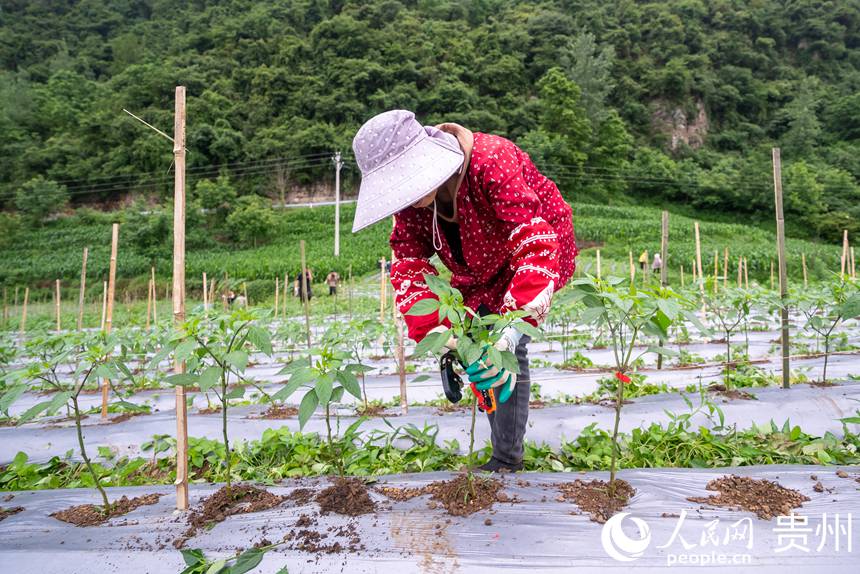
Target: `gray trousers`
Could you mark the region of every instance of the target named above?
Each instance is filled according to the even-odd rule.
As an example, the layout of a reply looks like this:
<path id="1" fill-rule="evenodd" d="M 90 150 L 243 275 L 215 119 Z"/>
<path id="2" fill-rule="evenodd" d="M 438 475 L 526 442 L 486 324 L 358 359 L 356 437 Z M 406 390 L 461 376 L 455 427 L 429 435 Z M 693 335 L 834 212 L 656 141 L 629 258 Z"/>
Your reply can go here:
<path id="1" fill-rule="evenodd" d="M 524 449 L 523 442 L 528 419 L 530 394 L 530 377 L 527 345 L 530 340 L 529 336 L 523 335 L 515 351 L 520 371 L 517 384 L 511 397 L 504 403 L 498 403 L 495 413 L 488 414 L 491 431 L 491 441 L 493 449 L 493 457 L 508 464 L 516 464 L 522 461 Z M 497 397 L 499 390 L 494 389 Z"/>

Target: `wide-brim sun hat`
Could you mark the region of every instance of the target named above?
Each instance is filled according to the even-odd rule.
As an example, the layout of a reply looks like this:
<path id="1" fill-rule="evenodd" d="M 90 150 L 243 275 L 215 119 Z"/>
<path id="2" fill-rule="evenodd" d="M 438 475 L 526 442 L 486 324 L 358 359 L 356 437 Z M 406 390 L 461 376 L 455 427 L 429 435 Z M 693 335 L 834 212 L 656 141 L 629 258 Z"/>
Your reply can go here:
<path id="1" fill-rule="evenodd" d="M 355 232 L 393 215 L 415 203 L 441 185 L 461 168 L 464 161 L 464 155 L 455 136 L 429 126 L 422 126 L 411 111 L 404 110 L 392 110 L 373 117 L 360 128 L 353 141 L 353 151 L 362 175 L 353 226 Z"/>

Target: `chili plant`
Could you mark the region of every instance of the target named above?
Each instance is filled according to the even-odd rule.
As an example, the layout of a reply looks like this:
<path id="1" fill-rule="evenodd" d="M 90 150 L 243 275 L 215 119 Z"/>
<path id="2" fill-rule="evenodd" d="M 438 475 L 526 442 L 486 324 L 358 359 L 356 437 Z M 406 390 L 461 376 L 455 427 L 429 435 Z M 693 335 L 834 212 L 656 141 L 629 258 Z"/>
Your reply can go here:
<path id="1" fill-rule="evenodd" d="M 707 309 L 716 320 L 725 339 L 726 351 L 725 384 L 726 390 L 730 390 L 732 386 L 731 371 L 733 365 L 731 351 L 731 338 L 741 325 L 747 324 L 751 309 L 752 299 L 749 291 L 739 288 L 729 287 L 718 293 L 709 292 L 706 296 L 705 303 Z"/>
<path id="2" fill-rule="evenodd" d="M 167 382 L 174 385 L 190 386 L 195 385 L 203 392 L 213 391 L 221 405 L 222 433 L 225 448 L 226 486 L 228 494 L 231 487 L 231 452 L 228 433 L 228 409 L 230 400 L 244 398 L 245 371 L 248 364 L 250 352 L 259 351 L 271 357 L 273 351 L 269 332 L 254 323 L 261 317 L 248 309 L 237 309 L 231 313 L 209 318 L 197 316 L 191 318 L 173 335 L 171 339 L 153 359 L 155 365 L 172 352 L 174 362 L 186 362 L 187 372 L 166 377 Z M 238 383 L 230 389 L 231 382 Z"/>
<path id="3" fill-rule="evenodd" d="M 860 315 L 860 291 L 856 282 L 841 280 L 832 282 L 820 290 L 795 296 L 797 306 L 806 319 L 806 327 L 813 331 L 824 340 L 824 361 L 822 373 L 822 382 L 827 383 L 827 370 L 829 355 L 831 351 L 831 342 L 835 329 L 846 320 Z"/>
<path id="4" fill-rule="evenodd" d="M 112 357 L 117 341 L 115 337 L 102 332 L 92 333 L 73 332 L 47 335 L 40 339 L 45 352 L 41 358 L 20 369 L 9 372 L 6 376 L 6 392 L 0 400 L 8 413 L 8 408 L 22 393 L 21 389 L 38 381 L 42 387 L 54 393 L 52 397 L 29 408 L 17 418 L 17 424 L 22 424 L 44 414 L 53 415 L 64 406 L 70 409 L 74 422 L 81 457 L 103 501 L 103 513 L 110 512 L 111 504 L 87 452 L 81 423 L 83 416 L 79 401 L 80 394 L 88 382 L 107 379 L 113 387 L 114 381 L 131 379 L 131 373 L 123 362 L 124 356 Z M 120 398 L 119 403 L 130 404 Z M 115 395 L 120 395 L 114 386 Z"/>
<path id="5" fill-rule="evenodd" d="M 351 353 L 339 350 L 330 340 L 319 348 L 311 350 L 306 360 L 296 360 L 284 367 L 278 374 L 290 374 L 289 382 L 272 397 L 284 400 L 303 387 L 307 389 L 301 401 L 298 413 L 300 428 L 303 428 L 312 415 L 321 404 L 324 408 L 327 436 L 327 453 L 334 462 L 339 474 L 344 475 L 342 452 L 335 452 L 331 421 L 331 407 L 342 399 L 346 391 L 361 401 L 362 396 L 356 373 L 361 372 L 364 366 L 359 363 L 351 362 L 352 357 Z"/>
<path id="6" fill-rule="evenodd" d="M 648 346 L 637 358 L 633 357 L 634 351 L 644 336 L 650 336 L 659 340 L 668 340 L 668 329 L 672 323 L 684 317 L 699 323 L 693 314 L 684 309 L 685 300 L 668 288 L 657 287 L 638 290 L 624 279 L 610 277 L 603 280 L 589 276 L 572 282 L 573 292 L 572 296 L 584 304 L 585 309 L 581 316 L 582 323 L 606 328 L 610 335 L 618 383 L 615 401 L 615 417 L 612 438 L 613 447 L 611 455 L 609 492 L 612 497 L 615 493 L 615 479 L 617 458 L 620 454 L 618 432 L 624 396 L 624 384 L 632 381 L 628 375 L 638 359 L 647 353 L 655 353 L 666 356 L 677 355 L 675 351 L 659 346 Z"/>

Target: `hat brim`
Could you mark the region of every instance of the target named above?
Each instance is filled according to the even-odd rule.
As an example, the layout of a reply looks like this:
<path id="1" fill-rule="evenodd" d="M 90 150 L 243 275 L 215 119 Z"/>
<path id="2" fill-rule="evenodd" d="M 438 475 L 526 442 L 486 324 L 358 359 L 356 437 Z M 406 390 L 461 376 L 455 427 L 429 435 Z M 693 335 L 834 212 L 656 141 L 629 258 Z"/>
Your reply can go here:
<path id="1" fill-rule="evenodd" d="M 441 185 L 457 171 L 463 163 L 465 156 L 437 143 L 430 137 L 423 139 L 399 157 L 362 178 L 360 186 L 353 226 L 353 233 L 391 216 L 413 204 Z"/>

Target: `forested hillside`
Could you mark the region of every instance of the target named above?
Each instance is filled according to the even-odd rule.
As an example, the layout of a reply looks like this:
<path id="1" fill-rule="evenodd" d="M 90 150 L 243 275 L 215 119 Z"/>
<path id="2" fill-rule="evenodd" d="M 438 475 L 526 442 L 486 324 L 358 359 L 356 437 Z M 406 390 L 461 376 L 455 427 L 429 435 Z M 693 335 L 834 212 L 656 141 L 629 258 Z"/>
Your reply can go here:
<path id="1" fill-rule="evenodd" d="M 5 0 L 0 9 L 0 201 L 7 211 L 25 211 L 44 183 L 36 175 L 61 183 L 51 205 L 116 200 L 130 190 L 165 195 L 169 188 L 170 144 L 121 112 L 124 107 L 168 132 L 172 127 L 173 85 L 188 86 L 189 181 L 191 185 L 224 171 L 241 194 L 277 195 L 292 182 L 312 182 L 330 174 L 332 150 L 349 151 L 352 135 L 361 123 L 376 112 L 398 107 L 415 110 L 424 122 L 457 121 L 474 130 L 497 132 L 516 140 L 574 201 L 667 203 L 768 221 L 772 216 L 771 145 L 782 146 L 787 216 L 793 233 L 834 240 L 844 227 L 860 230 L 860 4 L 856 1 L 770 0 L 639 2 L 624 0 L 465 1 L 177 0 Z M 356 176 L 347 152 L 347 181 Z"/>

